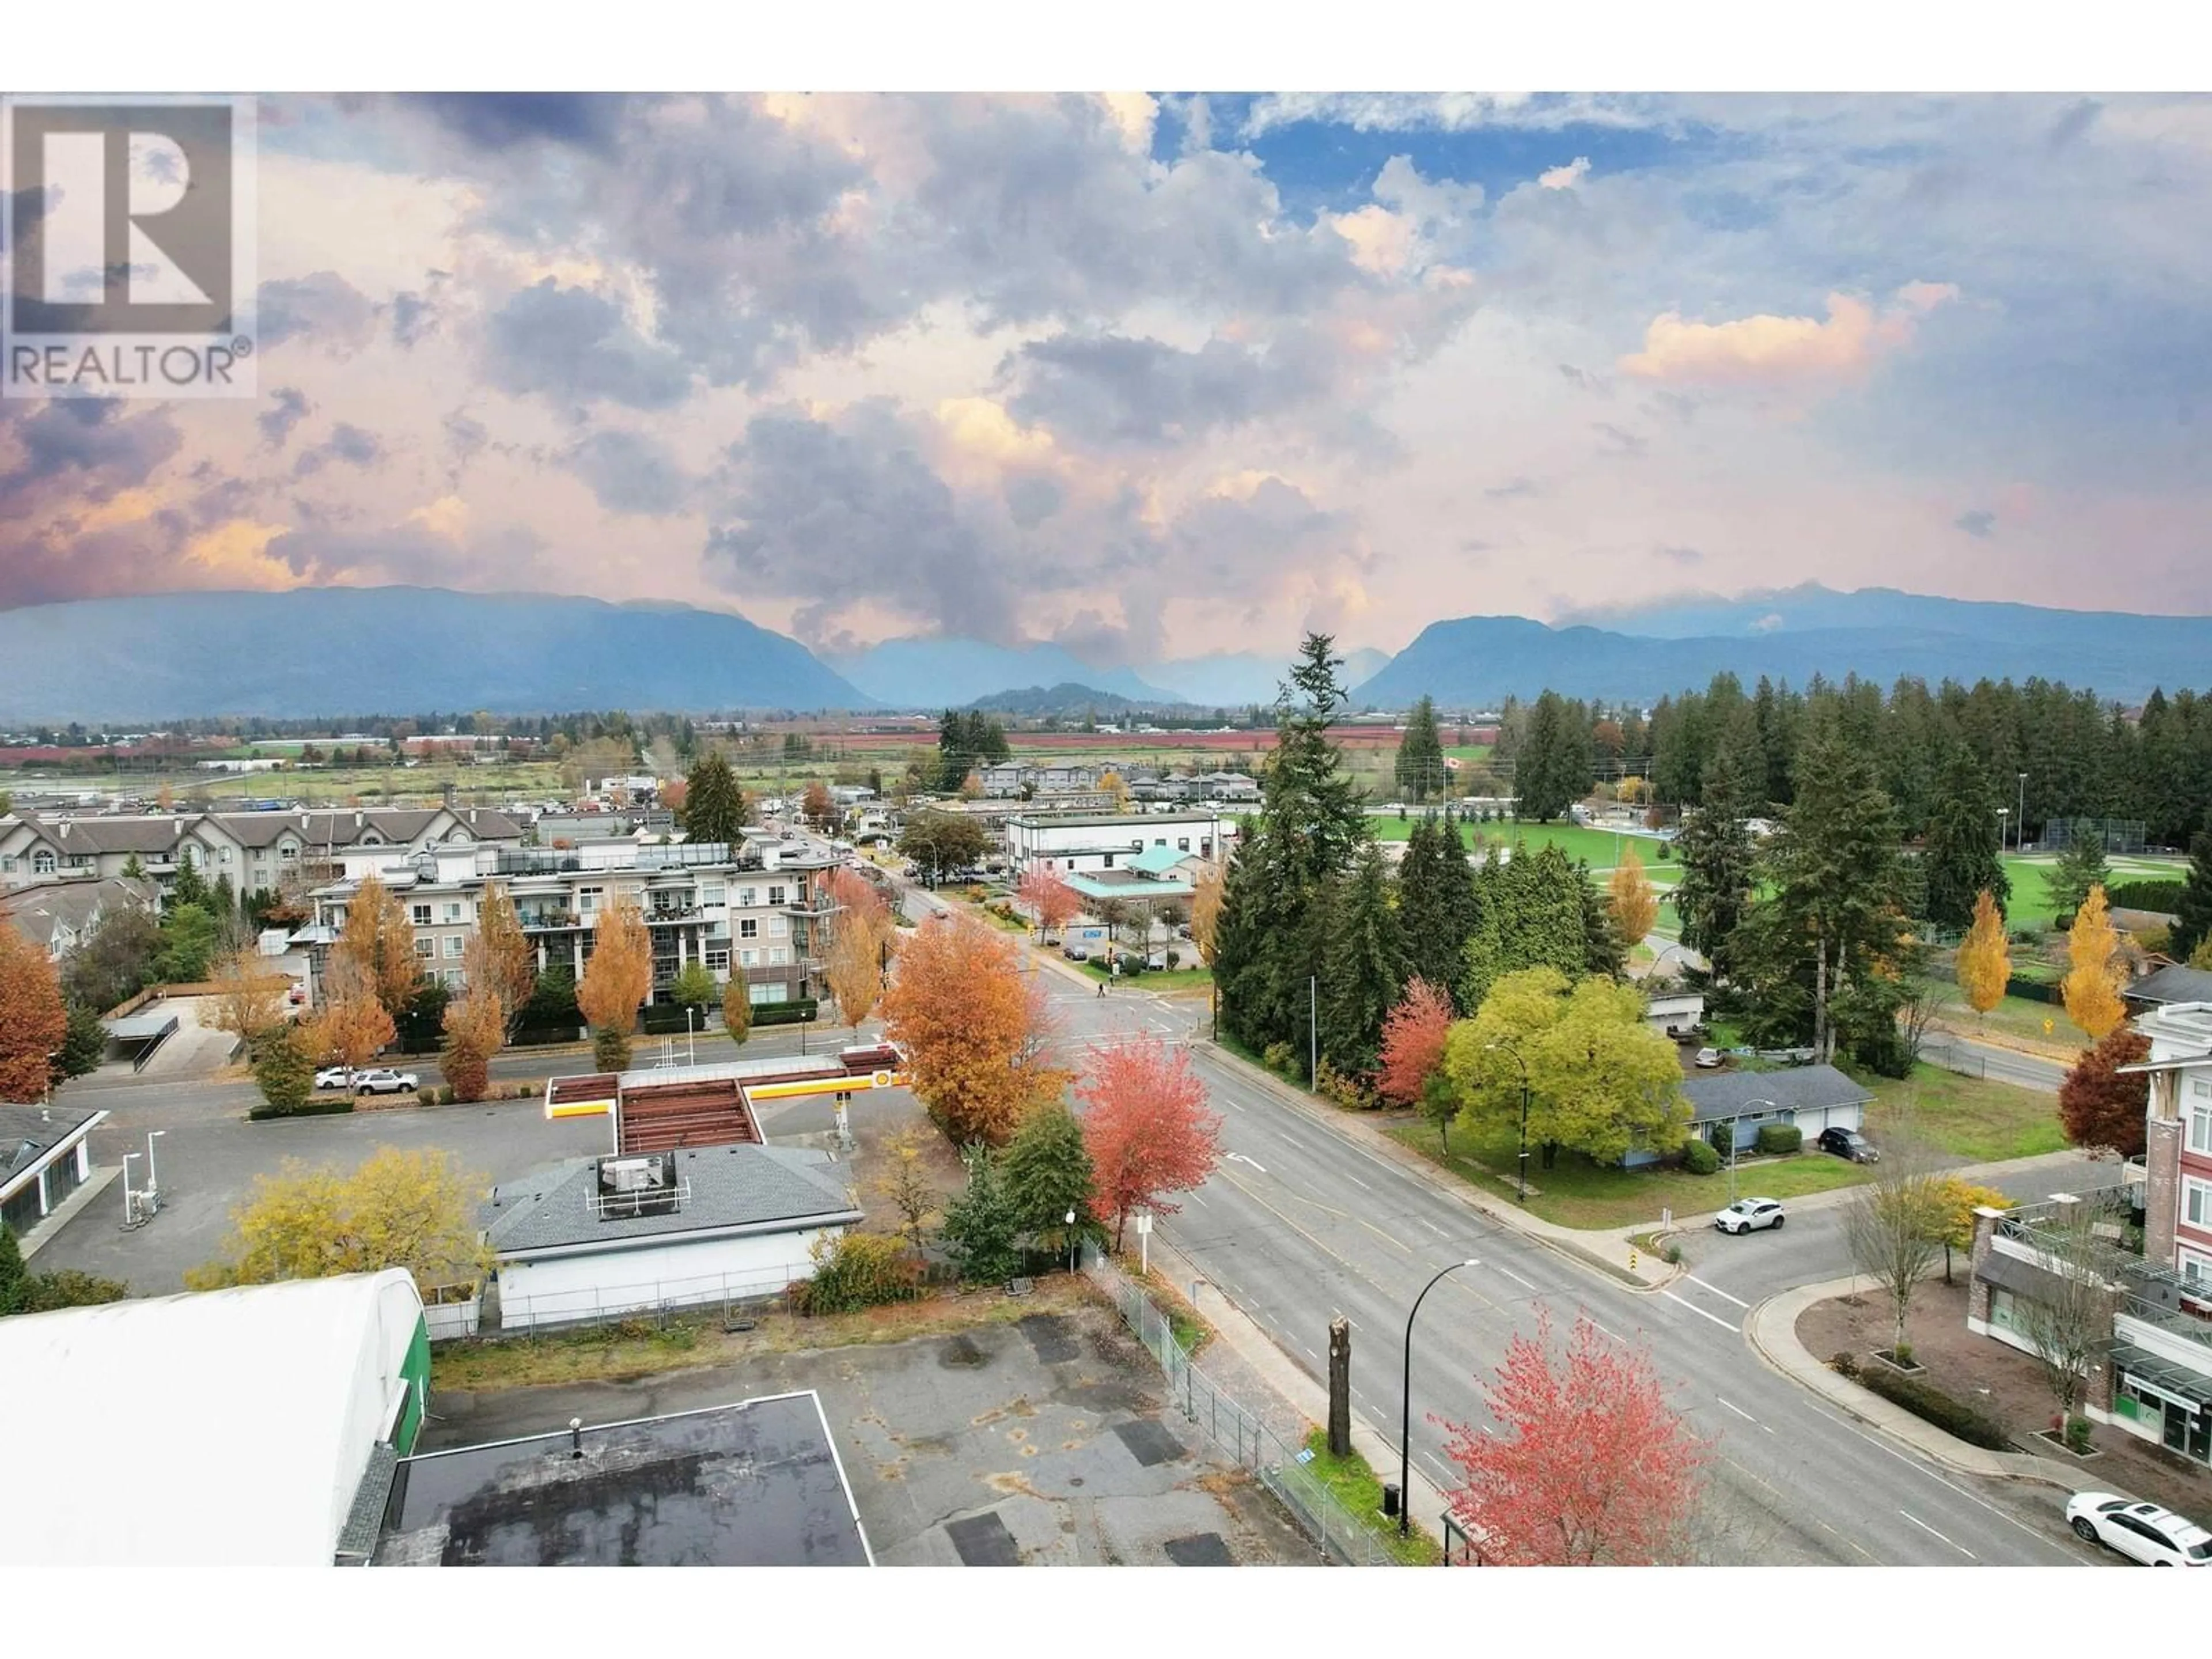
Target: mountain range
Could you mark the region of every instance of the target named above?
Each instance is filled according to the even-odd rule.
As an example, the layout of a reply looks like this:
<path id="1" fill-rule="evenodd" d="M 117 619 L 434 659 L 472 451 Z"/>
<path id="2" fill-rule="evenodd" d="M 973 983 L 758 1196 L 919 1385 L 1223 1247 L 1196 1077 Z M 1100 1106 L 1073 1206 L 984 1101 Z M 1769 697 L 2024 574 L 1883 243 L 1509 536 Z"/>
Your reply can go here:
<path id="1" fill-rule="evenodd" d="M 2212 619 L 2086 611 L 1924 597 L 1883 588 L 1843 593 L 1814 585 L 1728 599 L 1700 595 L 1578 613 L 1557 628 L 1514 617 L 1472 617 L 1431 623 L 1378 674 L 1353 689 L 1355 703 L 1400 708 L 1425 693 L 1449 705 L 1493 704 L 1509 694 L 1527 698 L 1547 688 L 1584 698 L 1649 702 L 1665 694 L 1703 685 L 1724 669 L 1749 684 L 1763 675 L 1802 687 L 1815 672 L 1834 681 L 1853 673 L 1886 685 L 1902 675 L 1937 681 L 2043 678 L 2132 703 L 2153 690 L 2212 684 Z"/>
<path id="2" fill-rule="evenodd" d="M 825 665 L 796 641 L 726 611 L 535 594 L 477 594 L 422 587 L 194 592 L 69 602 L 0 611 L 0 722 L 121 724 L 211 715 L 293 717 L 441 710 L 551 712 L 583 708 L 866 710 L 877 705 L 932 710 L 987 702 L 1008 709 L 1066 698 L 1103 714 L 1182 703 L 1233 708 L 1272 701 L 1291 654 L 1222 653 L 1127 668 L 1094 668 L 1054 644 L 1010 648 L 949 639 L 894 640 Z M 1471 617 L 1431 623 L 1396 658 L 1363 649 L 1345 653 L 1354 705 L 1402 709 L 1424 692 L 1454 708 L 1553 690 L 1586 698 L 1648 703 L 1730 670 L 1749 684 L 1762 675 L 1802 686 L 1816 672 L 1830 678 L 2049 678 L 2133 703 L 2154 689 L 2212 686 L 2212 620 L 1936 599 L 1881 588 L 1844 593 L 1812 585 L 1729 599 L 1703 594 L 1578 613 L 1555 627 L 1516 617 Z"/>
<path id="3" fill-rule="evenodd" d="M 1130 699 L 1086 685 L 1065 682 L 1051 687 L 1036 686 L 1001 691 L 977 700 L 969 706 L 983 711 L 1026 716 L 1102 714 L 1118 714 L 1142 707 Z"/>
<path id="4" fill-rule="evenodd" d="M 76 601 L 0 611 L 0 720 L 15 724 L 72 720 L 100 724 L 215 715 L 290 717 L 438 710 L 547 712 L 581 709 L 864 708 L 869 700 L 796 642 L 733 614 L 666 605 L 614 605 L 583 598 L 465 593 L 438 589 L 392 586 L 304 588 L 279 592 L 210 592 Z"/>

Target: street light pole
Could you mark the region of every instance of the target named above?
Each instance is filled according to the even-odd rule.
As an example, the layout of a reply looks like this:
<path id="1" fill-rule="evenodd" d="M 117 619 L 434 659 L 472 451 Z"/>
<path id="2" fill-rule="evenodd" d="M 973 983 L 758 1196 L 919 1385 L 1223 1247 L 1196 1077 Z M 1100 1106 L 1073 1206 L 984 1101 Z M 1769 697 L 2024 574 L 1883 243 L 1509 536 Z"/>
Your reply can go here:
<path id="1" fill-rule="evenodd" d="M 1073 1273 L 1077 1269 L 1077 1258 L 1078 1239 L 1074 1230 L 1077 1218 L 1076 1211 L 1071 1207 L 1066 1212 L 1065 1221 L 1069 1231 L 1070 1273 Z"/>
<path id="2" fill-rule="evenodd" d="M 137 1212 L 130 1183 L 129 1165 L 141 1155 L 129 1152 L 122 1156 L 122 1183 L 124 1189 L 125 1212 L 125 1225 L 126 1229 L 131 1226 L 137 1219 Z"/>
<path id="3" fill-rule="evenodd" d="M 2025 810 L 2025 784 L 2028 775 L 2023 771 L 2017 775 L 2019 791 L 2018 801 L 2019 811 L 2015 830 L 2015 851 L 2024 853 Z"/>
<path id="4" fill-rule="evenodd" d="M 1414 1322 L 1422 1302 L 1437 1284 L 1457 1268 L 1480 1267 L 1478 1260 L 1469 1259 L 1449 1264 L 1435 1274 L 1417 1297 L 1407 1318 L 1405 1340 L 1401 1397 L 1401 1479 L 1399 1485 L 1399 1522 L 1401 1538 L 1410 1534 L 1410 1401 L 1411 1364 Z"/>
<path id="5" fill-rule="evenodd" d="M 154 1140 L 166 1133 L 166 1130 L 155 1130 L 148 1133 L 147 1159 L 149 1165 L 149 1188 L 158 1191 L 159 1187 L 157 1170 L 155 1157 Z"/>
<path id="6" fill-rule="evenodd" d="M 1530 1079 L 1525 1060 L 1517 1048 L 1496 1042 L 1485 1045 L 1487 1049 L 1506 1052 L 1515 1059 L 1521 1070 L 1522 1083 L 1516 1201 L 1526 1205 L 1526 1168 L 1528 1158 L 1528 1124 L 1530 1100 Z"/>
<path id="7" fill-rule="evenodd" d="M 1310 975 L 1310 1087 L 1317 1089 L 1317 975 Z"/>

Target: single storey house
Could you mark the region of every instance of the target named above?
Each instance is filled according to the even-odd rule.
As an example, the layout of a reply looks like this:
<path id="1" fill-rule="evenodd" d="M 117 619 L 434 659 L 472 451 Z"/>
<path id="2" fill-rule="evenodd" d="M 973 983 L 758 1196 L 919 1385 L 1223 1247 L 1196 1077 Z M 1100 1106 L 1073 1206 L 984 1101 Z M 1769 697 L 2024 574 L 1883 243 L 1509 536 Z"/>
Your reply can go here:
<path id="1" fill-rule="evenodd" d="M 1732 1142 L 1738 1153 L 1754 1150 L 1759 1127 L 1772 1123 L 1794 1124 L 1808 1145 L 1826 1127 L 1863 1128 L 1864 1109 L 1874 1098 L 1869 1091 L 1831 1065 L 1815 1065 L 1766 1072 L 1723 1072 L 1685 1079 L 1681 1093 L 1692 1109 L 1691 1132 L 1724 1152 Z M 1657 1154 L 1632 1151 L 1622 1161 L 1629 1168 L 1657 1161 Z"/>
<path id="2" fill-rule="evenodd" d="M 1649 997 L 1644 1018 L 1647 1024 L 1653 1030 L 1672 1039 L 1689 1036 L 1705 1019 L 1705 1000 L 1703 992 L 1657 989 Z"/>

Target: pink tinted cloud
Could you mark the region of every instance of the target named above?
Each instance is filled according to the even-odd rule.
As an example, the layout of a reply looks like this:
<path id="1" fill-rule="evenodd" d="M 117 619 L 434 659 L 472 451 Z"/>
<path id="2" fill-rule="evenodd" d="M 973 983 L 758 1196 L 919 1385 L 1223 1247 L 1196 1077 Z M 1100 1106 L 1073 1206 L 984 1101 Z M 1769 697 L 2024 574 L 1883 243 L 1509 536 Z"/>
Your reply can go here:
<path id="1" fill-rule="evenodd" d="M 1677 311 L 1662 313 L 1648 325 L 1643 350 L 1620 358 L 1617 367 L 1625 374 L 1650 380 L 1723 387 L 1805 386 L 1861 378 L 1880 357 L 1911 343 L 1918 319 L 1959 295 L 1956 284 L 1915 282 L 1898 289 L 1889 307 L 1879 313 L 1864 299 L 1838 292 L 1827 296 L 1826 319 L 1763 313 L 1717 324 L 1686 321 Z"/>

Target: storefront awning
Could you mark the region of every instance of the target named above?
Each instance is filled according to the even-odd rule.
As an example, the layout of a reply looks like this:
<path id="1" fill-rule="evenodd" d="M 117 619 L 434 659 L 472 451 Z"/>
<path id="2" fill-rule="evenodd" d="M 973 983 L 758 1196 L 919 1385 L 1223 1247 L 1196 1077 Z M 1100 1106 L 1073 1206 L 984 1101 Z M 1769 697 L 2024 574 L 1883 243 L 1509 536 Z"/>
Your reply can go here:
<path id="1" fill-rule="evenodd" d="M 2144 1349 L 2124 1343 L 2114 1343 L 2111 1355 L 2112 1364 L 2134 1380 L 2195 1409 L 2212 1408 L 2212 1376 L 2172 1362 Z"/>

